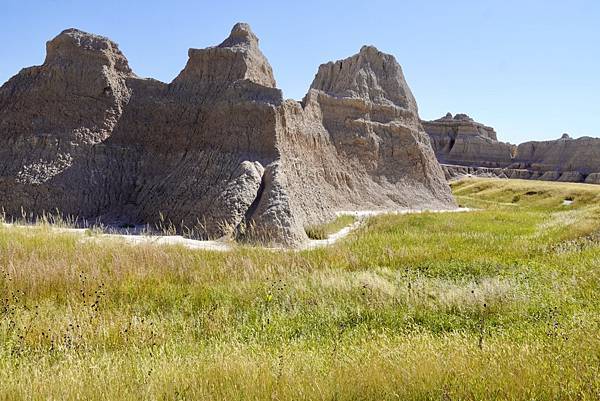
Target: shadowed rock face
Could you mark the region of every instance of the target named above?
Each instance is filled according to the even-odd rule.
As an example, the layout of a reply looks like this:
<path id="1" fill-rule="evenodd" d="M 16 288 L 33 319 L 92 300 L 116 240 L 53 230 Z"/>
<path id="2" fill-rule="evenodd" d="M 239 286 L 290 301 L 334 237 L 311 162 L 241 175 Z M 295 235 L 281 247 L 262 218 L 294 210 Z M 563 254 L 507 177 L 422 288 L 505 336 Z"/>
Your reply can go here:
<path id="1" fill-rule="evenodd" d="M 455 205 L 427 137 L 420 126 L 416 104 L 394 57 L 365 46 L 357 56 L 321 66 L 310 90 L 302 103 L 283 99 L 268 62 L 258 47 L 258 40 L 247 24 L 236 24 L 227 40 L 215 47 L 190 50 L 188 64 L 170 84 L 139 78 L 132 72 L 116 44 L 105 38 L 70 29 L 48 42 L 46 60 L 42 66 L 25 69 L 0 88 L 0 200 L 8 216 L 20 216 L 23 209 L 37 215 L 50 210 L 110 224 L 169 224 L 193 238 L 215 238 L 230 235 L 241 239 L 294 246 L 307 239 L 303 227 L 330 219 L 336 210 L 398 208 L 451 208 Z"/>
<path id="2" fill-rule="evenodd" d="M 52 211 L 58 208 L 68 213 L 91 216 L 99 212 L 104 205 L 116 200 L 115 196 L 123 196 L 126 183 L 116 171 L 132 168 L 127 158 L 108 155 L 104 150 L 103 144 L 114 132 L 131 97 L 131 91 L 126 81 L 134 77 L 124 57 L 114 43 L 102 37 L 71 29 L 63 32 L 47 44 L 47 58 L 42 66 L 24 69 L 0 88 L 0 199 L 8 215 L 17 215 L 21 209 L 34 212 Z"/>

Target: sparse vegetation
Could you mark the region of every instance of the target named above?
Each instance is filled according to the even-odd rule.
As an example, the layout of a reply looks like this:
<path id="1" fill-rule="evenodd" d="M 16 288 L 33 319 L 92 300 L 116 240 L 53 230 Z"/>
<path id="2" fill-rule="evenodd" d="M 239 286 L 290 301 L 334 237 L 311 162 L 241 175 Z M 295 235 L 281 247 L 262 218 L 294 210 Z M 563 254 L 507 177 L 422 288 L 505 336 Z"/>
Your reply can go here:
<path id="1" fill-rule="evenodd" d="M 311 239 L 320 240 L 327 239 L 331 235 L 354 223 L 356 219 L 354 215 L 339 215 L 333 220 L 327 223 L 320 225 L 310 226 L 305 229 L 307 236 Z"/>
<path id="2" fill-rule="evenodd" d="M 81 241 L 81 237 L 50 231 L 46 225 L 34 229 L 0 228 L 0 399 L 122 400 L 145 399 L 255 399 L 276 400 L 326 399 L 475 400 L 596 400 L 600 398 L 600 247 L 600 186 L 543 182 L 476 179 L 457 182 L 452 187 L 460 205 L 481 209 L 471 213 L 380 216 L 373 219 L 335 246 L 300 252 L 282 252 L 240 247 L 229 253 L 188 250 L 182 247 L 132 246 L 115 241 Z M 569 197 L 577 201 L 567 208 L 561 203 Z"/>

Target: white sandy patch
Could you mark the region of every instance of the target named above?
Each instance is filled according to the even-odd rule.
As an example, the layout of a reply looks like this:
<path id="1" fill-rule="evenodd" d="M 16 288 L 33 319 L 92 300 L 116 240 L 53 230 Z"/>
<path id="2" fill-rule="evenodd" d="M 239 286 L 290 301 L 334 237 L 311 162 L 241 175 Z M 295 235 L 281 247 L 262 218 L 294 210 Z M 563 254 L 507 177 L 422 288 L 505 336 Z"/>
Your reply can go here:
<path id="1" fill-rule="evenodd" d="M 137 235 L 117 234 L 102 234 L 95 237 L 87 237 L 90 238 L 109 238 L 122 240 L 131 244 L 136 245 L 148 244 L 155 245 L 180 245 L 189 249 L 219 251 L 230 251 L 232 248 L 231 244 L 224 241 L 208 240 L 197 240 L 186 238 L 180 235 L 162 236 Z"/>
<path id="2" fill-rule="evenodd" d="M 191 239 L 178 235 L 171 235 L 167 236 L 155 235 L 115 234 L 106 234 L 102 233 L 96 234 L 89 229 L 81 228 L 72 228 L 45 226 L 25 225 L 16 225 L 4 223 L 5 227 L 29 228 L 34 229 L 43 227 L 47 227 L 53 231 L 59 233 L 69 233 L 82 236 L 82 241 L 107 240 L 120 240 L 133 245 L 180 245 L 189 249 L 217 251 L 231 251 L 235 246 L 231 243 L 226 241 L 216 240 L 197 240 Z M 332 245 L 352 232 L 365 222 L 367 218 L 378 215 L 389 214 L 399 215 L 425 213 L 425 212 L 434 213 L 466 212 L 473 210 L 468 208 L 459 208 L 450 210 L 415 210 L 411 209 L 392 211 L 380 210 L 340 211 L 335 214 L 339 215 L 352 215 L 357 218 L 352 224 L 331 235 L 327 239 L 319 240 L 310 240 L 300 246 L 298 250 L 313 249 Z M 287 249 L 285 248 L 272 248 L 275 249 Z"/>

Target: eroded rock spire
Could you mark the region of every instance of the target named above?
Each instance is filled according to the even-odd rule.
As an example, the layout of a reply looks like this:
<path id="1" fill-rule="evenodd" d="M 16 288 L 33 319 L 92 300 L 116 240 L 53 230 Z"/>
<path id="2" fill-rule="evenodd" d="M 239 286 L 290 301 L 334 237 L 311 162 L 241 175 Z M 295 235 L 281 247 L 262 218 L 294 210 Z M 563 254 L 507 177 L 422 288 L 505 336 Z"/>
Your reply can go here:
<path id="1" fill-rule="evenodd" d="M 172 228 L 190 237 L 208 239 L 228 237 L 243 241 L 294 246 L 308 239 L 304 228 L 333 218 L 337 210 L 419 208 L 452 208 L 456 206 L 419 121 L 416 104 L 396 59 L 371 47 L 363 47 L 356 56 L 321 66 L 303 103 L 282 99 L 270 66 L 258 46 L 258 40 L 247 24 L 235 24 L 228 38 L 218 45 L 204 49 L 190 49 L 187 65 L 171 84 L 135 77 L 114 41 L 70 28 L 48 43 L 48 55 L 44 65 L 23 70 L 0 88 L 0 202 L 8 217 L 21 215 L 22 209 L 35 215 L 59 209 L 61 213 L 114 226 L 143 224 Z"/>
<path id="2" fill-rule="evenodd" d="M 276 84 L 272 69 L 268 61 L 258 47 L 258 39 L 246 23 L 238 23 L 233 28 L 229 37 L 217 46 L 204 49 L 189 49 L 189 59 L 186 66 L 175 81 L 182 81 L 223 82 L 230 82 L 240 80 L 247 80 L 266 87 L 275 88 Z"/>

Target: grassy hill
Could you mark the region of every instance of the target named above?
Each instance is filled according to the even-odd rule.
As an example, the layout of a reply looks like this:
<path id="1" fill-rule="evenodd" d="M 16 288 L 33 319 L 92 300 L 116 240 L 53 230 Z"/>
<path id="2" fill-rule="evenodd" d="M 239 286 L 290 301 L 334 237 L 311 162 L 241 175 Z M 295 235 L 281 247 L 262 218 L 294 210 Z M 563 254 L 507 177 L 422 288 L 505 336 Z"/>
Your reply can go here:
<path id="1" fill-rule="evenodd" d="M 243 247 L 228 253 L 189 250 L 182 247 L 133 246 L 114 241 L 81 241 L 81 237 L 53 232 L 47 228 L 30 229 L 0 228 L 0 399 L 84 399 L 88 400 L 185 399 L 353 400 L 357 399 L 444 400 L 510 399 L 515 400 L 599 400 L 600 392 L 600 186 L 534 181 L 471 179 L 452 184 L 459 204 L 479 209 L 468 213 L 377 216 L 333 247 L 299 252 L 277 252 Z"/>

